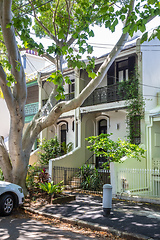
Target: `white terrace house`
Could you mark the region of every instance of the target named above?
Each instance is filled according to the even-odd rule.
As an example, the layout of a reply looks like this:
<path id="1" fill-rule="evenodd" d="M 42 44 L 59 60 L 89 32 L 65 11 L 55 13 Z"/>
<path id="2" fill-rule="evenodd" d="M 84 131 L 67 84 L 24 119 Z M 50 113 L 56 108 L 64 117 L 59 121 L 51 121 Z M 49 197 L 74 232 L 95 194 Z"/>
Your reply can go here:
<path id="1" fill-rule="evenodd" d="M 133 140 L 135 143 L 140 144 L 146 149 L 146 158 L 139 162 L 133 159 L 126 159 L 122 164 L 112 164 L 111 171 L 111 179 L 113 187 L 113 193 L 116 194 L 131 188 L 130 180 L 130 174 L 119 174 L 120 169 L 132 168 L 143 169 L 160 169 L 160 102 L 159 98 L 160 86 L 160 43 L 157 39 L 140 44 L 140 37 L 129 40 L 124 48 L 114 62 L 101 83 L 96 89 L 85 101 L 82 106 L 77 109 L 64 114 L 58 119 L 57 124 L 50 127 L 42 132 L 41 139 L 45 137 L 49 139 L 57 135 L 60 142 L 73 142 L 74 148 L 72 152 L 59 158 L 50 160 L 49 169 L 51 176 L 53 176 L 53 166 L 70 167 L 81 167 L 93 154 L 86 149 L 87 143 L 84 138 L 102 133 L 113 133 L 112 139 L 117 140 L 118 138 L 125 139 L 127 135 L 126 124 L 126 110 L 125 93 L 120 97 L 118 90 L 120 82 L 125 81 L 127 82 L 135 72 L 135 67 L 137 67 L 139 75 L 139 82 L 141 86 L 141 90 L 145 101 L 145 118 L 139 122 L 135 123 L 135 127 L 140 129 L 139 134 Z M 68 75 L 72 81 L 72 85 L 65 84 L 66 100 L 78 95 L 90 80 L 84 70 L 80 70 L 78 75 L 75 76 L 74 70 L 65 68 L 64 75 Z M 53 69 L 50 69 L 50 71 L 39 73 L 39 80 L 39 107 L 43 106 L 47 99 L 53 85 L 46 81 Z M 149 187 L 149 182 L 157 184 L 160 180 L 159 174 L 152 174 L 152 180 L 146 173 L 141 187 L 137 182 L 136 185 L 131 187 L 135 189 L 139 187 L 143 190 Z M 94 157 L 94 162 L 97 167 L 101 166 L 104 160 Z M 105 58 L 105 56 L 96 59 L 96 70 L 99 67 Z M 160 185 L 158 185 L 157 193 L 160 194 Z"/>

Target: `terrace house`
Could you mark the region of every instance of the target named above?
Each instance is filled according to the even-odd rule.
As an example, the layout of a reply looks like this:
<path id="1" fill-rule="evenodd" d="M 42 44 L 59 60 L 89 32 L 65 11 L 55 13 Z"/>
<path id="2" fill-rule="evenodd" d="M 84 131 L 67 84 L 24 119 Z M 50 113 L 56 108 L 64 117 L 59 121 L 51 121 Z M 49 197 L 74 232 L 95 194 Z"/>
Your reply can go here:
<path id="1" fill-rule="evenodd" d="M 100 168 L 105 160 L 101 158 L 97 158 L 90 152 L 86 149 L 87 143 L 86 138 L 93 135 L 97 135 L 101 133 L 112 133 L 112 140 L 122 139 L 126 139 L 127 134 L 127 129 L 126 118 L 127 114 L 126 97 L 126 89 L 119 91 L 119 86 L 121 82 L 125 82 L 127 87 L 138 72 L 139 85 L 145 104 L 145 110 L 143 119 L 135 122 L 132 129 L 135 133 L 132 142 L 139 144 L 146 149 L 146 158 L 139 162 L 134 159 L 126 159 L 122 164 L 114 164 L 114 173 L 120 168 L 131 168 L 156 169 L 160 169 L 160 103 L 159 99 L 160 85 L 160 72 L 159 68 L 160 60 L 160 47 L 159 40 L 155 39 L 149 42 L 140 43 L 140 37 L 134 37 L 128 41 L 108 71 L 106 75 L 100 84 L 88 98 L 84 102 L 81 107 L 61 115 L 56 124 L 51 126 L 42 132 L 40 137 L 42 140 L 45 136 L 48 140 L 56 135 L 60 142 L 73 143 L 73 151 L 59 158 L 50 160 L 49 169 L 51 175 L 53 175 L 53 166 L 70 167 L 80 167 L 91 158 L 94 162 L 96 166 Z M 64 84 L 66 100 L 77 96 L 90 81 L 85 70 L 80 69 L 78 73 L 71 69 L 64 67 L 64 75 L 69 76 L 72 82 L 72 85 Z M 45 81 L 54 70 L 53 66 L 40 73 L 39 78 L 39 107 L 41 107 L 46 103 L 53 84 Z M 96 64 L 95 71 L 102 64 L 106 56 L 106 55 L 96 59 Z"/>

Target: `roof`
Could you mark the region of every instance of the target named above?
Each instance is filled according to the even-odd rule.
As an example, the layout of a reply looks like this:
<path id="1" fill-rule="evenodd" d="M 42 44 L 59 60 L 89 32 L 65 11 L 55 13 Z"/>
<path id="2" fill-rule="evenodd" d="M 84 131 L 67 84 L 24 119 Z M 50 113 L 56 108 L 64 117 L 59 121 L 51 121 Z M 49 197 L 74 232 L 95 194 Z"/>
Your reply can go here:
<path id="1" fill-rule="evenodd" d="M 140 37 L 140 33 L 139 32 L 136 34 L 126 42 L 124 46 L 122 51 L 124 51 L 125 50 L 136 46 L 136 43 L 139 37 Z M 56 69 L 54 64 L 50 64 L 50 65 L 44 68 L 39 71 L 41 74 L 42 79 L 45 78 L 55 71 L 56 71 Z M 72 72 L 74 71 L 73 68 L 68 68 L 67 63 L 67 61 L 64 61 L 63 66 L 64 73 Z M 39 72 L 33 72 L 32 74 L 28 75 L 27 76 L 28 79 L 35 79 L 36 76 L 37 78 L 37 73 Z M 98 60 L 99 60 L 107 56 L 108 55 L 110 54 L 108 53 L 106 54 L 105 54 L 99 57 L 100 58 L 94 58 Z"/>

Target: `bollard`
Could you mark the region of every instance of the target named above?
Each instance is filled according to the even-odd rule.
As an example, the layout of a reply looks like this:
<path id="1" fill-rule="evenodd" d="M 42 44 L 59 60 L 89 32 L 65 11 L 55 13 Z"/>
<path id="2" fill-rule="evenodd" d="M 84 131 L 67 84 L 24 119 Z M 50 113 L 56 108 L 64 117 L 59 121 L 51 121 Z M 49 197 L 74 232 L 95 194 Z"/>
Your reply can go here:
<path id="1" fill-rule="evenodd" d="M 105 216 L 109 215 L 112 207 L 112 186 L 110 184 L 106 184 L 104 185 L 103 186 L 103 208 L 104 216 Z"/>

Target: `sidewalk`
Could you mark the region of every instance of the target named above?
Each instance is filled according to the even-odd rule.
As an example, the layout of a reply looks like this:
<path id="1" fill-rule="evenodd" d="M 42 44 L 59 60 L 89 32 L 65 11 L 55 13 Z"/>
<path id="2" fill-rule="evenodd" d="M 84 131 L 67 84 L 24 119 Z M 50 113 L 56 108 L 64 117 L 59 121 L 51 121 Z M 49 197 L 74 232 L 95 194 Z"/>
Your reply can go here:
<path id="1" fill-rule="evenodd" d="M 62 219 L 65 221 L 75 224 L 83 225 L 93 228 L 108 230 L 114 234 L 126 237 L 126 239 L 160 239 L 160 205 L 147 204 L 128 201 L 118 200 L 113 199 L 112 204 L 112 209 L 110 214 L 107 218 L 103 216 L 103 210 L 102 201 L 101 197 L 75 193 L 76 195 L 76 200 L 66 204 L 47 205 L 37 210 L 41 214 L 46 214 L 46 215 Z"/>

